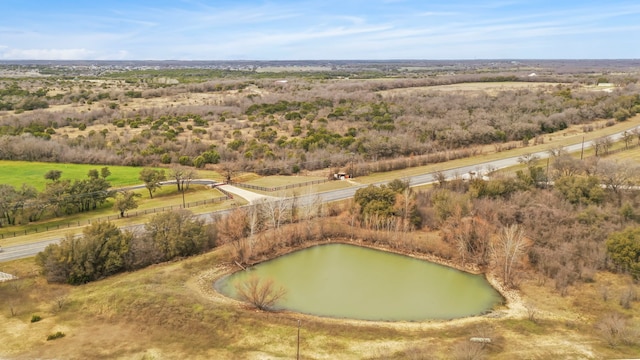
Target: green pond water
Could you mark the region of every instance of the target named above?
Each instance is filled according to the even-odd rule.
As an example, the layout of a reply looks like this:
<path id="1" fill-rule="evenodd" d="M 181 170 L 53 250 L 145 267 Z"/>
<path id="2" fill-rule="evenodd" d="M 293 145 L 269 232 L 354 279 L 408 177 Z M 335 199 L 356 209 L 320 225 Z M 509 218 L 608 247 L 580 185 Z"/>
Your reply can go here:
<path id="1" fill-rule="evenodd" d="M 327 317 L 388 321 L 416 321 L 432 319 L 448 319 L 472 316 L 484 313 L 503 302 L 503 298 L 487 281 L 483 276 L 470 274 L 448 267 L 402 255 L 346 244 L 330 244 L 317 246 L 294 252 L 229 275 L 218 280 L 214 285 L 215 289 L 226 296 L 237 298 L 235 285 L 255 275 L 262 279 L 270 278 L 288 291 L 285 298 L 278 303 L 278 308 L 303 313 Z"/>

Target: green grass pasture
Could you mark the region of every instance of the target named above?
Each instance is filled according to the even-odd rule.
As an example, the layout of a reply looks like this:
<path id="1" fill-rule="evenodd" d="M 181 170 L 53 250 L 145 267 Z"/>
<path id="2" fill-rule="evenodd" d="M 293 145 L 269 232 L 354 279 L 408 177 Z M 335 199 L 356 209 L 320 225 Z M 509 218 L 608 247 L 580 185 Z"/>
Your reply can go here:
<path id="1" fill-rule="evenodd" d="M 49 170 L 58 170 L 62 171 L 61 179 L 69 179 L 73 180 L 86 178 L 89 170 L 94 169 L 99 170 L 104 167 L 108 167 L 112 174 L 106 179 L 115 187 L 121 187 L 140 184 L 141 182 L 138 178 L 142 167 L 117 166 L 103 165 L 35 162 L 0 160 L 0 184 L 7 184 L 18 188 L 24 183 L 30 184 L 40 191 L 44 190 L 47 180 L 43 177 Z M 223 179 L 217 172 L 205 170 L 199 171 L 197 177 L 218 180 Z M 169 173 L 169 169 L 165 169 L 165 173 Z"/>

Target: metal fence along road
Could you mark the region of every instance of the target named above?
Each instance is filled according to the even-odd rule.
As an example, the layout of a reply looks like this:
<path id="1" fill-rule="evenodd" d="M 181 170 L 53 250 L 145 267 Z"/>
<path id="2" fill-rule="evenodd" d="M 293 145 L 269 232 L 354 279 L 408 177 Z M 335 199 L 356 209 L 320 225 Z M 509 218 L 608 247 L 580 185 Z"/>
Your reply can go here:
<path id="1" fill-rule="evenodd" d="M 301 183 L 291 184 L 275 187 L 267 187 L 242 183 L 231 183 L 232 185 L 243 188 L 267 192 L 275 192 L 289 189 L 302 187 L 324 183 L 330 181 L 327 179 L 321 179 L 319 180 L 315 180 Z"/>
<path id="2" fill-rule="evenodd" d="M 116 220 L 122 217 L 118 215 L 110 215 L 108 216 L 78 221 L 68 222 L 63 224 L 49 225 L 44 225 L 26 230 L 0 233 L 0 239 L 4 239 L 36 233 L 42 233 L 47 231 L 63 229 L 88 225 L 95 222 Z M 127 213 L 126 218 L 130 218 L 138 216 L 174 210 L 183 208 L 182 204 L 169 206 L 158 207 L 150 209 L 132 211 Z M 210 204 L 222 202 L 232 198 L 229 193 L 225 196 L 193 202 L 185 203 L 184 208 L 190 208 Z"/>

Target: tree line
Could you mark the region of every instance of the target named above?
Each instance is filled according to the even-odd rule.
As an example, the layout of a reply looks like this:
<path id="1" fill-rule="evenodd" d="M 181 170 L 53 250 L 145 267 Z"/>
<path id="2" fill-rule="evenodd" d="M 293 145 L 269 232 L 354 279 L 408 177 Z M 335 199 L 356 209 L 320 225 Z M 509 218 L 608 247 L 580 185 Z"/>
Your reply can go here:
<path id="1" fill-rule="evenodd" d="M 19 188 L 4 184 L 0 184 L 0 210 L 4 218 L 4 222 L 9 225 L 16 225 L 16 222 L 30 222 L 40 220 L 45 213 L 49 213 L 55 217 L 93 210 L 104 204 L 107 200 L 115 195 L 115 191 L 110 190 L 111 184 L 106 179 L 111 173 L 108 167 L 103 167 L 100 171 L 93 169 L 88 172 L 86 179 L 77 179 L 73 181 L 66 179 L 61 179 L 62 171 L 56 170 L 50 170 L 44 175 L 45 179 L 50 180 L 47 184 L 44 191 L 40 193 L 31 185 L 25 183 Z"/>
<path id="2" fill-rule="evenodd" d="M 112 199 L 114 210 L 124 217 L 127 211 L 136 209 L 141 195 L 132 191 L 112 189 L 111 184 L 107 179 L 112 173 L 107 166 L 99 169 L 89 169 L 86 179 L 63 179 L 61 170 L 50 170 L 44 176 L 47 182 L 43 191 L 39 192 L 31 185 L 26 183 L 17 188 L 7 184 L 0 184 L 0 213 L 3 217 L 0 221 L 0 227 L 27 223 L 49 218 L 64 216 L 98 209 Z M 149 198 L 153 198 L 153 193 L 159 189 L 167 179 L 173 180 L 179 192 L 187 191 L 196 174 L 192 168 L 180 166 L 172 166 L 166 174 L 164 169 L 143 168 L 140 172 L 138 178 L 144 185 L 149 194 Z"/>

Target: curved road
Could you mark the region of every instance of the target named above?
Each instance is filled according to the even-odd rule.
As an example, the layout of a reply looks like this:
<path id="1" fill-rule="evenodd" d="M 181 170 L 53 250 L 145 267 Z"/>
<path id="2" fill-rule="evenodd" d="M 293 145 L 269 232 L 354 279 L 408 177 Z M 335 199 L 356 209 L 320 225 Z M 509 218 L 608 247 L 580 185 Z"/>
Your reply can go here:
<path id="1" fill-rule="evenodd" d="M 479 174 L 512 166 L 519 164 L 520 156 L 509 157 L 441 171 L 447 179 L 463 176 L 468 176 L 472 172 Z M 58 236 L 27 244 L 10 246 L 0 249 L 0 262 L 33 256 L 44 249 L 49 244 L 59 242 L 62 238 Z M 366 184 L 352 187 L 299 197 L 299 201 L 311 203 L 316 197 L 323 202 L 339 201 L 353 197 L 356 191 L 370 185 Z M 268 200 L 277 198 L 251 192 L 228 185 L 220 185 L 223 189 L 248 200 L 251 205 L 262 199 Z M 431 172 L 409 177 L 411 187 L 429 184 L 435 182 L 434 178 L 435 172 Z M 198 216 L 209 223 L 215 214 L 222 214 L 230 210 L 222 210 Z M 575 152 L 581 150 L 583 142 L 563 147 L 567 152 Z M 192 184 L 212 185 L 219 184 L 212 180 L 201 179 L 191 181 Z M 551 154 L 547 151 L 538 151 L 530 154 L 541 159 L 548 158 Z M 625 130 L 608 137 L 615 141 L 621 139 Z M 123 229 L 133 230 L 142 229 L 144 224 L 125 227 Z M 585 150 L 594 145 L 594 141 L 585 141 L 584 146 Z M 144 188 L 143 184 L 127 189 Z M 175 181 L 168 181 L 162 184 L 175 184 Z M 374 184 L 379 185 L 389 182 L 383 181 Z"/>

